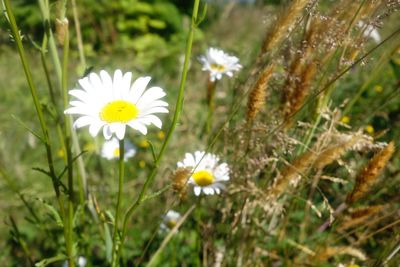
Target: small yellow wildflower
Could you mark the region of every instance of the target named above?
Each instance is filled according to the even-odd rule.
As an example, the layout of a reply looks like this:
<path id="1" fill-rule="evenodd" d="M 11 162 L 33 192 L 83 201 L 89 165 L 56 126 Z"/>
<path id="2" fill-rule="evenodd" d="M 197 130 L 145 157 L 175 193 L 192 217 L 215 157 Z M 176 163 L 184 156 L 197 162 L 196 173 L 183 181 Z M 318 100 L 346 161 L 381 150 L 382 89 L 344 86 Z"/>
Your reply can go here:
<path id="1" fill-rule="evenodd" d="M 383 87 L 381 85 L 378 85 L 374 86 L 374 91 L 377 93 L 382 93 L 383 91 Z"/>
<path id="2" fill-rule="evenodd" d="M 370 134 L 373 134 L 374 132 L 375 131 L 373 126 L 369 124 L 369 126 L 368 124 L 365 128 L 365 131 Z"/>
<path id="3" fill-rule="evenodd" d="M 88 143 L 87 143 L 83 146 L 83 150 L 86 151 L 90 152 L 92 151 L 96 151 L 96 145 L 94 143 L 90 142 Z"/>
<path id="4" fill-rule="evenodd" d="M 340 121 L 345 124 L 349 124 L 350 120 L 350 117 L 348 116 L 343 116 Z"/>
<path id="5" fill-rule="evenodd" d="M 140 160 L 139 163 L 139 167 L 143 169 L 144 167 L 145 169 L 146 164 L 147 163 L 143 160 Z"/>
<path id="6" fill-rule="evenodd" d="M 165 133 L 162 131 L 158 131 L 157 136 L 160 140 L 163 140 L 165 137 Z"/>
<path id="7" fill-rule="evenodd" d="M 57 156 L 61 158 L 65 158 L 66 154 L 63 148 L 59 148 L 61 149 L 58 149 L 57 154 Z"/>
<path id="8" fill-rule="evenodd" d="M 148 148 L 150 146 L 146 139 L 144 139 L 140 141 L 138 145 L 140 146 L 138 147 L 144 148 Z"/>

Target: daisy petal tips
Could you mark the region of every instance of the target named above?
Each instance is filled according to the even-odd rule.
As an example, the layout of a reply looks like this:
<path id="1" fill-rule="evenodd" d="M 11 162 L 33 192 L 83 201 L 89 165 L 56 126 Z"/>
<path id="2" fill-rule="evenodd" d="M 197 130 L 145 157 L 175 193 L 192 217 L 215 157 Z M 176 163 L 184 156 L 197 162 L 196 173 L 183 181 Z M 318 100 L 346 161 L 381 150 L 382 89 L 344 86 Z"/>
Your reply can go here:
<path id="1" fill-rule="evenodd" d="M 78 81 L 82 89 L 74 89 L 69 91 L 70 95 L 77 99 L 70 101 L 70 107 L 65 110 L 65 114 L 70 114 L 79 115 L 74 124 L 74 128 L 80 128 L 85 126 L 89 126 L 89 132 L 91 136 L 95 137 L 102 128 L 104 137 L 107 141 L 114 135 L 120 140 L 124 139 L 127 125 L 143 134 L 147 134 L 147 126 L 152 124 L 161 129 L 162 124 L 161 120 L 154 114 L 159 113 L 168 113 L 168 104 L 160 99 L 166 95 L 163 89 L 159 87 L 152 87 L 146 90 L 146 88 L 150 81 L 151 77 L 139 77 L 131 85 L 132 73 L 130 72 L 123 74 L 121 70 L 116 70 L 112 78 L 104 69 L 99 74 L 91 73 Z"/>
<path id="2" fill-rule="evenodd" d="M 229 166 L 225 163 L 219 163 L 219 159 L 215 154 L 206 153 L 203 151 L 197 151 L 193 154 L 187 153 L 183 161 L 177 163 L 178 167 L 185 167 L 192 168 L 193 172 L 187 183 L 194 185 L 194 193 L 197 197 L 202 192 L 207 195 L 219 194 L 225 187 L 224 183 L 229 180 Z"/>
<path id="3" fill-rule="evenodd" d="M 201 56 L 199 59 L 203 66 L 202 71 L 209 71 L 210 75 L 210 79 L 213 83 L 216 80 L 220 80 L 224 74 L 232 78 L 234 71 L 238 71 L 243 67 L 239 63 L 239 59 L 236 57 L 228 54 L 221 50 L 214 48 L 209 48 L 205 55 Z"/>

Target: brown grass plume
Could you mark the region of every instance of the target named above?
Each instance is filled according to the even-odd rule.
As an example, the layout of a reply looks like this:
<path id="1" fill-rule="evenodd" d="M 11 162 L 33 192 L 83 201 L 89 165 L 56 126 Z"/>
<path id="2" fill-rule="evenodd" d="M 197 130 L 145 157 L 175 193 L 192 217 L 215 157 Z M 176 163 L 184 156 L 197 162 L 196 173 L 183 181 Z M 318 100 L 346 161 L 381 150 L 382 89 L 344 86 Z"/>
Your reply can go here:
<path id="1" fill-rule="evenodd" d="M 366 167 L 364 167 L 358 175 L 353 189 L 348 195 L 346 201 L 348 203 L 352 203 L 360 199 L 370 188 L 375 182 L 377 178 L 386 165 L 393 154 L 395 150 L 394 142 L 391 142 L 373 157 L 369 162 Z"/>
<path id="2" fill-rule="evenodd" d="M 286 36 L 288 32 L 294 25 L 301 14 L 305 7 L 309 2 L 308 0 L 293 0 L 289 5 L 285 11 L 279 16 L 277 20 L 271 28 L 269 32 L 268 30 L 266 36 L 264 39 L 261 51 L 261 55 L 265 54 L 268 51 L 272 50 L 275 46 L 279 44 L 282 39 Z"/>
<path id="3" fill-rule="evenodd" d="M 246 118 L 248 122 L 253 121 L 255 117 L 259 112 L 265 103 L 267 85 L 270 78 L 273 72 L 274 66 L 275 65 L 268 65 L 261 74 L 259 78 L 253 87 L 250 93 L 247 106 L 247 114 Z"/>

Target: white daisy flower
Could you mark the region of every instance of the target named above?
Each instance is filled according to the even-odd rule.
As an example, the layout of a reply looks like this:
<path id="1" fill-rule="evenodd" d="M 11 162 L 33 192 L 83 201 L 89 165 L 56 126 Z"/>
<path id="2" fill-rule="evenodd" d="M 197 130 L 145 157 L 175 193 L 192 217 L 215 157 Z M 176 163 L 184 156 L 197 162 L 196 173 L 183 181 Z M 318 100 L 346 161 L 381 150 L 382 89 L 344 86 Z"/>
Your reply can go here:
<path id="1" fill-rule="evenodd" d="M 215 155 L 208 153 L 207 154 L 203 151 L 196 151 L 193 155 L 187 152 L 183 161 L 177 163 L 178 167 L 189 167 L 194 168 L 193 173 L 189 179 L 188 183 L 194 185 L 194 192 L 196 196 L 200 195 L 201 191 L 202 192 L 207 195 L 219 194 L 224 187 L 223 181 L 224 182 L 229 180 L 229 168 L 227 163 L 219 163 L 219 158 Z"/>
<path id="2" fill-rule="evenodd" d="M 105 139 L 109 140 L 114 134 L 120 141 L 125 137 L 126 125 L 137 130 L 145 135 L 147 132 L 147 126 L 153 123 L 156 127 L 161 128 L 162 122 L 154 113 L 169 113 L 166 108 L 169 104 L 159 99 L 166 95 L 162 88 L 158 87 L 152 87 L 147 90 L 145 89 L 150 81 L 151 77 L 141 77 L 136 79 L 131 86 L 132 73 L 130 72 L 123 74 L 121 70 L 116 70 L 112 78 L 106 71 L 102 70 L 100 74 L 92 73 L 78 81 L 82 89 L 73 89 L 68 93 L 78 99 L 74 101 L 70 101 L 70 107 L 64 112 L 67 114 L 76 114 L 81 116 L 74 123 L 74 127 L 79 128 L 89 125 L 89 132 L 94 138 L 102 128 Z"/>
<path id="3" fill-rule="evenodd" d="M 175 211 L 171 210 L 169 210 L 166 215 L 163 216 L 163 220 L 161 226 L 160 224 L 160 228 L 162 231 L 166 231 L 170 230 L 175 227 L 178 222 L 182 217 L 181 214 Z"/>
<path id="4" fill-rule="evenodd" d="M 105 141 L 102 147 L 101 152 L 101 156 L 109 160 L 118 159 L 119 159 L 120 156 L 119 151 L 119 140 L 114 137 L 109 140 Z M 130 158 L 134 156 L 136 154 L 136 150 L 133 144 L 127 140 L 125 140 L 124 143 L 124 160 L 126 161 Z"/>
<path id="5" fill-rule="evenodd" d="M 202 71 L 210 71 L 210 80 L 214 82 L 216 79 L 219 80 L 221 79 L 223 74 L 226 74 L 227 76 L 232 77 L 234 72 L 239 70 L 243 67 L 239 64 L 239 60 L 237 57 L 227 54 L 223 51 L 215 48 L 209 48 L 206 53 L 206 55 L 201 56 L 199 59 L 203 66 Z"/>

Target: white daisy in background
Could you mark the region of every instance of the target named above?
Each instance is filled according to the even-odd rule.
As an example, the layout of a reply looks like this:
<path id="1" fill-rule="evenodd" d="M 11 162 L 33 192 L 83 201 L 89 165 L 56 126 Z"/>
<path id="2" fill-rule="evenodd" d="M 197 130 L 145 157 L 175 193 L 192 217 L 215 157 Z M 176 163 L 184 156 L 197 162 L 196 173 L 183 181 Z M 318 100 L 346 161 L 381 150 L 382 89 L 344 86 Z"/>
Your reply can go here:
<path id="1" fill-rule="evenodd" d="M 368 38 L 368 37 L 372 39 L 377 43 L 379 44 L 381 42 L 381 38 L 380 34 L 377 29 L 377 28 L 372 25 L 371 24 L 367 25 L 362 21 L 358 21 L 357 25 L 363 32 L 363 36 Z"/>
<path id="2" fill-rule="evenodd" d="M 196 151 L 193 155 L 187 152 L 183 161 L 177 163 L 178 167 L 189 167 L 193 169 L 192 171 L 193 173 L 187 182 L 194 185 L 194 192 L 197 197 L 202 192 L 207 195 L 219 194 L 224 187 L 223 181 L 224 182 L 229 180 L 229 168 L 227 163 L 219 163 L 219 158 L 215 155 L 201 151 Z"/>
<path id="3" fill-rule="evenodd" d="M 151 77 L 141 77 L 136 79 L 131 86 L 132 73 L 130 72 L 123 74 L 121 70 L 116 70 L 112 78 L 106 71 L 102 70 L 99 74 L 93 73 L 79 80 L 79 84 L 84 89 L 73 89 L 68 93 L 78 99 L 74 101 L 70 101 L 70 107 L 64 112 L 67 114 L 76 114 L 81 116 L 74 123 L 74 127 L 78 128 L 86 126 L 89 126 L 89 132 L 94 138 L 102 128 L 105 139 L 109 140 L 114 134 L 120 141 L 125 137 L 126 125 L 137 130 L 145 135 L 147 132 L 147 126 L 153 123 L 156 127 L 161 128 L 162 122 L 154 113 L 169 113 L 166 108 L 169 104 L 159 99 L 166 95 L 162 88 L 158 87 L 152 87 L 147 90 L 145 89 L 150 81 Z"/>
<path id="4" fill-rule="evenodd" d="M 181 214 L 175 211 L 171 210 L 169 210 L 166 215 L 163 216 L 163 220 L 161 226 L 160 224 L 160 228 L 162 231 L 166 231 L 170 230 L 175 227 L 178 222 L 182 217 Z"/>
<path id="5" fill-rule="evenodd" d="M 78 257 L 77 266 L 80 267 L 85 267 L 87 263 L 87 259 L 85 257 L 81 256 Z M 67 261 L 66 260 L 63 264 L 63 267 L 68 267 L 69 265 Z"/>
<path id="6" fill-rule="evenodd" d="M 202 71 L 210 71 L 210 80 L 214 82 L 216 79 L 219 80 L 221 79 L 223 74 L 228 75 L 226 76 L 233 77 L 233 72 L 239 70 L 243 67 L 239 64 L 239 60 L 237 57 L 227 54 L 223 51 L 215 48 L 209 48 L 205 55 L 201 56 L 199 59 L 203 66 Z"/>
<path id="7" fill-rule="evenodd" d="M 105 141 L 102 147 L 101 152 L 101 156 L 109 160 L 118 159 L 119 159 L 120 154 L 119 153 L 119 140 L 114 137 L 109 140 Z M 124 160 L 126 161 L 130 158 L 134 156 L 136 154 L 136 150 L 133 144 L 127 140 L 125 140 L 124 143 Z"/>

